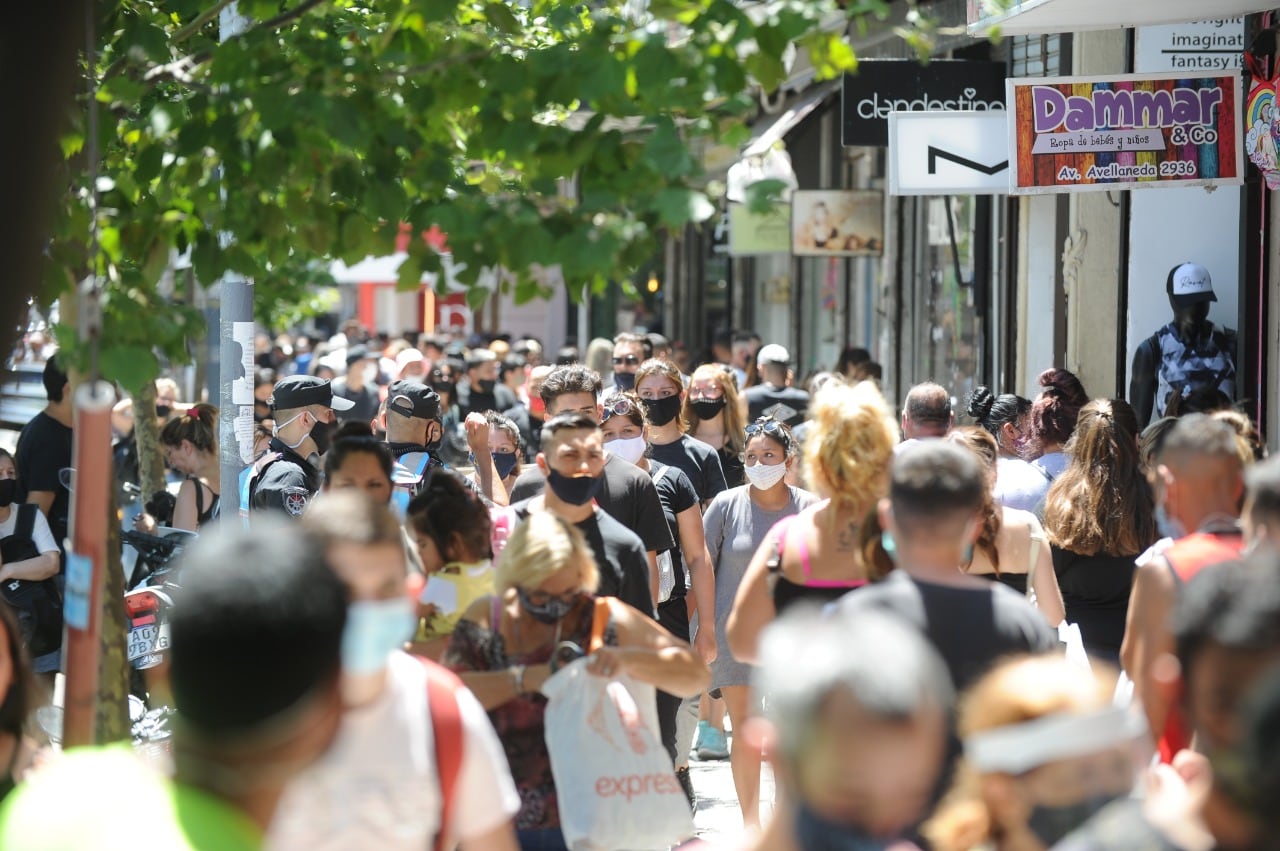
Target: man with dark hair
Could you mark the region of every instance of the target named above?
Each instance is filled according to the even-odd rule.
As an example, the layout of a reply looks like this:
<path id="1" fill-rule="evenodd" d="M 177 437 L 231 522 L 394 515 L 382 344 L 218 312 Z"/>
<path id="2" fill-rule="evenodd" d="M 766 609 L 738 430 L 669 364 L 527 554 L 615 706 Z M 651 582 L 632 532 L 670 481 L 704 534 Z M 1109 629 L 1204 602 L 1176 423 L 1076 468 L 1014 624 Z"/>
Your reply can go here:
<path id="1" fill-rule="evenodd" d="M 502 410 L 497 399 L 496 393 L 498 374 L 498 363 L 496 354 L 487 348 L 476 348 L 471 350 L 466 360 L 466 383 L 457 387 L 460 410 L 464 418 L 471 413 L 483 413 L 490 410 Z"/>
<path id="2" fill-rule="evenodd" d="M 919 439 L 944 437 L 951 429 L 954 423 L 954 416 L 951 397 L 945 388 L 933 382 L 927 382 L 913 386 L 907 394 L 901 417 L 904 445 Z"/>
<path id="3" fill-rule="evenodd" d="M 975 455 L 947 442 L 935 441 L 915 444 L 896 456 L 891 467 L 890 495 L 880 501 L 878 509 L 886 549 L 899 567 L 885 581 L 853 591 L 831 606 L 836 616 L 855 619 L 866 610 L 884 610 L 900 616 L 921 631 L 933 644 L 946 663 L 958 692 L 964 690 L 1001 657 L 1014 653 L 1049 651 L 1060 644 L 1041 615 L 1023 596 L 1004 585 L 973 576 L 961 569 L 981 533 L 985 476 Z"/>
<path id="4" fill-rule="evenodd" d="M 1267 548 L 1280 553 L 1280 457 L 1274 457 L 1255 464 L 1245 472 L 1246 493 L 1242 513 L 1242 531 L 1245 544 L 1249 549 Z"/>
<path id="5" fill-rule="evenodd" d="M 592 548 L 600 574 L 599 594 L 606 596 L 615 596 L 647 616 L 656 617 L 649 581 L 650 567 L 643 542 L 635 533 L 594 504 L 603 480 L 606 460 L 600 426 L 594 417 L 578 410 L 552 416 L 542 428 L 542 449 L 536 457 L 536 464 L 546 478 L 546 486 L 542 494 L 512 505 L 515 515 L 522 519 L 534 511 L 547 510 L 579 528 Z"/>
<path id="6" fill-rule="evenodd" d="M 61 549 L 67 536 L 71 494 L 62 481 L 62 470 L 72 467 L 73 411 L 72 395 L 67 374 L 60 368 L 58 354 L 53 354 L 45 363 L 42 377 L 47 399 L 46 407 L 24 426 L 18 439 L 15 456 L 20 489 L 25 493 L 25 501 L 37 505 L 45 516 L 57 544 Z"/>
<path id="7" fill-rule="evenodd" d="M 1274 822 L 1276 797 L 1248 771 L 1256 751 L 1247 748 L 1245 711 L 1248 699 L 1280 664 L 1280 555 L 1261 551 L 1245 561 L 1226 562 L 1196 575 L 1181 588 L 1173 614 L 1171 649 L 1158 660 L 1160 687 L 1178 707 L 1195 739 L 1195 753 L 1180 751 L 1175 767 L 1160 766 L 1143 802 L 1126 801 L 1111 805 L 1056 848 L 1073 850 L 1124 851 L 1133 848 L 1168 849 L 1200 847 L 1226 849 L 1264 848 L 1258 841 L 1276 836 L 1261 826 L 1257 817 L 1264 814 Z"/>
<path id="8" fill-rule="evenodd" d="M 761 383 L 747 388 L 744 394 L 747 401 L 749 420 L 753 422 L 764 415 L 794 427 L 804 422 L 810 398 L 808 392 L 792 386 L 791 359 L 789 352 L 782 345 L 770 344 L 759 349 L 756 361 L 758 365 Z"/>
<path id="9" fill-rule="evenodd" d="M 341 414 L 339 420 L 343 422 L 353 420 L 366 424 L 370 423 L 377 415 L 380 399 L 377 381 L 379 362 L 377 356 L 362 345 L 354 345 L 346 350 L 346 372 L 345 376 L 333 382 L 333 395 L 351 402 L 353 406 Z"/>
<path id="10" fill-rule="evenodd" d="M 1236 435 L 1232 426 L 1201 413 L 1182 417 L 1169 431 L 1157 456 L 1156 477 L 1157 520 L 1163 535 L 1175 540 L 1162 553 L 1137 567 L 1130 599 L 1121 654 L 1122 666 L 1134 683 L 1136 697 L 1142 701 L 1154 737 L 1158 739 L 1162 761 L 1170 762 L 1175 754 L 1189 745 L 1190 731 L 1179 707 L 1160 683 L 1157 660 L 1174 652 L 1174 640 L 1168 624 L 1181 587 L 1203 570 L 1239 557 L 1243 544 L 1237 517 L 1244 486 Z"/>
<path id="11" fill-rule="evenodd" d="M 603 474 L 596 500 L 597 505 L 627 528 L 639 535 L 644 544 L 653 572 L 657 571 L 657 554 L 675 546 L 657 491 L 650 477 L 632 463 L 606 451 Z M 547 420 L 566 413 L 582 413 L 599 425 L 601 416 L 598 400 L 601 387 L 600 375 L 580 364 L 553 368 L 542 383 L 540 393 Z M 538 464 L 528 466 L 512 487 L 511 502 L 526 500 L 543 492 L 546 485 L 544 473 Z"/>
<path id="12" fill-rule="evenodd" d="M 635 376 L 640 364 L 652 357 L 652 344 L 646 335 L 627 332 L 615 335 L 612 359 L 613 368 L 612 387 L 621 390 L 635 390 Z"/>
<path id="13" fill-rule="evenodd" d="M 168 683 L 177 715 L 172 737 L 173 779 L 167 777 L 124 744 L 70 750 L 19 786 L 0 811 L 0 847 L 37 849 L 122 848 L 136 844 L 139 812 L 145 812 L 147 843 L 161 849 L 259 850 L 283 789 L 294 775 L 314 762 L 332 743 L 341 717 L 340 657 L 347 611 L 347 592 L 327 561 L 319 542 L 282 520 L 263 520 L 251 532 L 227 524 L 220 535 L 201 540 L 184 558 L 181 600 L 171 614 Z"/>
<path id="14" fill-rule="evenodd" d="M 293 517 L 300 516 L 321 485 L 321 457 L 328 449 L 332 433 L 336 427 L 336 412 L 352 410 L 354 402 L 333 395 L 330 382 L 313 376 L 295 375 L 280 380 L 275 386 L 271 399 L 274 420 L 273 435 L 267 452 L 256 461 L 246 482 L 243 505 L 248 512 L 277 511 Z"/>
<path id="15" fill-rule="evenodd" d="M 507 357 L 501 361 L 499 368 L 499 381 L 495 388 L 495 395 L 497 407 L 491 410 L 501 413 L 516 406 L 520 401 L 520 391 L 525 383 L 527 370 L 522 360 L 512 357 Z"/>
<path id="16" fill-rule="evenodd" d="M 503 413 L 516 424 L 525 447 L 524 462 L 532 465 L 539 449 L 541 429 L 546 417 L 546 407 L 541 395 L 541 386 L 554 367 L 547 365 L 537 365 L 530 369 L 526 384 L 522 389 L 521 402 Z"/>

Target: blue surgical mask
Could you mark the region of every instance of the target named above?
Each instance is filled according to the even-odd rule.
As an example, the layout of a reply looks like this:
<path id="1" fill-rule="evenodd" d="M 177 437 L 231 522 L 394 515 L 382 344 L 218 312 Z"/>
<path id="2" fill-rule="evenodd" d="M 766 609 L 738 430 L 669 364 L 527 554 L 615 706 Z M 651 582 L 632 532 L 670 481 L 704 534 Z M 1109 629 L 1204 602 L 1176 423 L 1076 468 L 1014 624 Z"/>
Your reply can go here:
<path id="1" fill-rule="evenodd" d="M 1156 524 L 1161 535 L 1176 540 L 1186 536 L 1186 531 L 1180 522 L 1169 516 L 1163 504 L 1157 504 L 1154 513 Z"/>
<path id="2" fill-rule="evenodd" d="M 866 835 L 860 828 L 836 823 L 819 816 L 805 805 L 801 804 L 795 820 L 794 830 L 798 846 L 805 851 L 882 851 L 899 841 L 894 839 L 880 839 Z"/>
<path id="3" fill-rule="evenodd" d="M 349 674 L 372 674 L 383 670 L 392 651 L 399 649 L 412 637 L 418 623 L 412 602 L 406 596 L 383 600 L 356 601 L 350 604 L 341 647 L 343 671 Z"/>

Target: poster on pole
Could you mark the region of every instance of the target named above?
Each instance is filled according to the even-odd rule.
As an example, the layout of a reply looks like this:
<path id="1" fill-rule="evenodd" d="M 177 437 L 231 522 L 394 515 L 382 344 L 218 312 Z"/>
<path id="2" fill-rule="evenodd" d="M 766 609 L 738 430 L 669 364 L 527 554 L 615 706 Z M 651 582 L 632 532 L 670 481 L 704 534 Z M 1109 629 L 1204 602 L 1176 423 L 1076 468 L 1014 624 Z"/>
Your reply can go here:
<path id="1" fill-rule="evenodd" d="M 791 216 L 792 254 L 799 256 L 879 256 L 883 254 L 884 236 L 884 193 L 876 190 L 809 190 L 793 192 Z"/>
<path id="2" fill-rule="evenodd" d="M 1020 79 L 1007 82 L 1011 162 L 1011 194 L 1034 194 L 1184 186 L 1240 185 L 1243 181 L 1243 151 L 1240 127 L 1240 77 L 1233 73 L 1192 78 L 1176 74 L 1142 74 L 1100 77 Z"/>

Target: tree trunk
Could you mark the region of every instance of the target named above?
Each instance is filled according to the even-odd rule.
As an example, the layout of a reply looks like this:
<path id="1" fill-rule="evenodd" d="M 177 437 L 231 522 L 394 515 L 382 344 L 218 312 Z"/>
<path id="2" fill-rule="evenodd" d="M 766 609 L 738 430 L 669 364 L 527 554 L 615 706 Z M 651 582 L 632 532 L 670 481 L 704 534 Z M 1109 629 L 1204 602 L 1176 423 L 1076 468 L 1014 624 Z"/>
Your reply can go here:
<path id="1" fill-rule="evenodd" d="M 134 421 L 134 432 L 138 453 L 140 485 L 143 501 L 150 500 L 153 495 L 166 487 L 164 457 L 159 445 L 159 428 L 155 414 L 157 391 L 154 382 L 148 382 L 133 398 Z"/>
<path id="2" fill-rule="evenodd" d="M 124 578 L 121 560 L 121 545 L 119 522 L 111 522 L 109 526 L 110 532 L 107 549 L 106 574 L 104 578 L 102 604 L 99 619 L 101 625 L 99 669 L 100 673 L 97 712 L 95 722 L 95 742 L 102 743 L 130 739 L 130 723 L 127 700 L 129 689 L 130 666 L 127 660 L 126 635 L 127 628 L 124 601 Z M 110 497 L 106 508 L 114 519 L 119 516 L 114 487 L 109 489 Z"/>

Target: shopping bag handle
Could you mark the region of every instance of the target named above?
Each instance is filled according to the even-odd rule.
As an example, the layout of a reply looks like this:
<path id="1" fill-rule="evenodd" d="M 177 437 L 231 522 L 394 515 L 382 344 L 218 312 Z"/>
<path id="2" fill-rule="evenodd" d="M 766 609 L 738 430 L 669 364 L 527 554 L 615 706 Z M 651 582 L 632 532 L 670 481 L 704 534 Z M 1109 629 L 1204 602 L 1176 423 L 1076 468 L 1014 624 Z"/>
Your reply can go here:
<path id="1" fill-rule="evenodd" d="M 604 643 L 604 635 L 612 616 L 612 611 L 608 599 L 601 597 L 595 599 L 591 632 L 588 645 L 587 653 L 596 653 Z"/>

